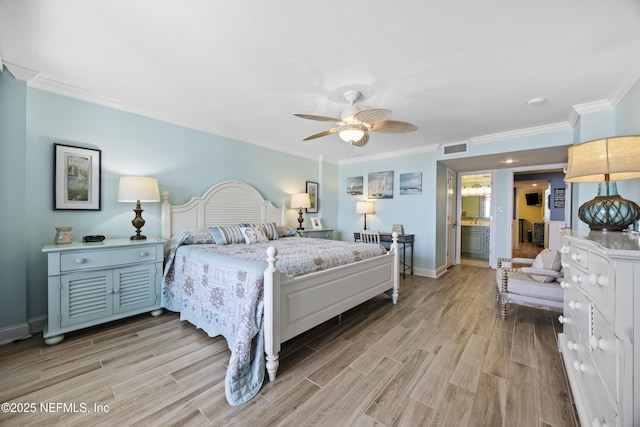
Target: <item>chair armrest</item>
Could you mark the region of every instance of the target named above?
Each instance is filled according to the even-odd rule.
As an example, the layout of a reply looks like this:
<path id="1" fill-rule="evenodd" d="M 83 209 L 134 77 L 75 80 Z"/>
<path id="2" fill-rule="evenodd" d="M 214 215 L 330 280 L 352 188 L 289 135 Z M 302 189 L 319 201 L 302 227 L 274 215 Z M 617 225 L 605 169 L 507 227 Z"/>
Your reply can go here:
<path id="1" fill-rule="evenodd" d="M 562 275 L 564 274 L 560 271 L 556 271 L 552 270 L 535 268 L 527 267 L 522 267 L 518 269 L 515 270 L 526 274 L 528 274 L 543 275 L 553 277 L 555 278 L 564 276 Z"/>
<path id="2" fill-rule="evenodd" d="M 514 263 L 517 264 L 521 264 L 532 265 L 534 261 L 534 259 L 528 258 L 520 258 L 516 257 L 516 258 L 501 257 L 497 259 L 497 267 L 501 267 L 506 265 L 506 267 L 511 267 Z"/>

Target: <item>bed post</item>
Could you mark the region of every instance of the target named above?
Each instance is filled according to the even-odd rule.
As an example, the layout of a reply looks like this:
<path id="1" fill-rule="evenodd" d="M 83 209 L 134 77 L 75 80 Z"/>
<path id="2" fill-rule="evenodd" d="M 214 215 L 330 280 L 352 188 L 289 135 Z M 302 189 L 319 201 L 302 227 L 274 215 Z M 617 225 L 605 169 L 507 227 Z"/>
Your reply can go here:
<path id="1" fill-rule="evenodd" d="M 392 299 L 394 304 L 396 304 L 398 299 L 399 293 L 399 257 L 398 236 L 398 232 L 392 232 L 392 241 L 391 250 L 394 254 L 393 279 L 393 284 Z"/>
<path id="2" fill-rule="evenodd" d="M 162 191 L 161 218 L 161 239 L 169 240 L 171 236 L 171 206 L 169 202 L 169 191 Z"/>
<path id="3" fill-rule="evenodd" d="M 264 275 L 264 338 L 266 358 L 266 367 L 270 381 L 274 381 L 279 364 L 280 338 L 280 283 L 279 279 L 280 275 L 275 266 L 277 251 L 275 247 L 271 246 L 267 250 L 267 259 L 268 265 Z"/>

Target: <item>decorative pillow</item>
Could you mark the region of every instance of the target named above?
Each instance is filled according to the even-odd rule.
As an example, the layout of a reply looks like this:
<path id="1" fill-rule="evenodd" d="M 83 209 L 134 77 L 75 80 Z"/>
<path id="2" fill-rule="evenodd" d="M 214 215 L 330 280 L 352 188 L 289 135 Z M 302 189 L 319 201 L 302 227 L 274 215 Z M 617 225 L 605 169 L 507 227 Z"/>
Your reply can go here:
<path id="1" fill-rule="evenodd" d="M 216 244 L 221 245 L 236 243 L 244 243 L 245 239 L 241 231 L 242 225 L 227 225 L 221 226 L 209 227 L 209 231 Z"/>
<path id="2" fill-rule="evenodd" d="M 291 236 L 295 237 L 299 235 L 297 233 L 294 229 L 284 226 L 277 226 L 277 232 L 280 238 L 281 237 L 287 237 Z"/>
<path id="3" fill-rule="evenodd" d="M 264 229 L 258 226 L 259 227 L 241 227 L 241 231 L 245 241 L 247 244 L 267 242 L 269 240 L 265 234 Z"/>
<path id="4" fill-rule="evenodd" d="M 274 221 L 269 223 L 246 223 L 242 226 L 249 227 L 262 227 L 268 240 L 278 240 L 279 236 L 276 224 Z"/>
<path id="5" fill-rule="evenodd" d="M 546 248 L 537 255 L 531 267 L 533 268 L 551 270 L 559 272 L 561 268 L 561 257 L 558 251 Z M 531 274 L 533 275 L 529 275 L 532 279 L 541 282 L 551 282 L 555 280 L 555 278 L 550 276 L 539 275 L 535 275 Z"/>

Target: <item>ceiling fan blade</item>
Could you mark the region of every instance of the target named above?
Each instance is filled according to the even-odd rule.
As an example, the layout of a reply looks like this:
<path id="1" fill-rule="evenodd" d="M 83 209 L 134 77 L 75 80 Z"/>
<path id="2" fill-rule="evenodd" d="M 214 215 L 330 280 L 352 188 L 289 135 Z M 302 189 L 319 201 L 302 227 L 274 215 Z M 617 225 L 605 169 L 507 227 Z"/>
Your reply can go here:
<path id="1" fill-rule="evenodd" d="M 369 134 L 367 133 L 366 132 L 360 140 L 351 142 L 352 145 L 358 147 L 362 147 L 366 145 L 369 139 Z"/>
<path id="2" fill-rule="evenodd" d="M 400 133 L 409 132 L 417 130 L 417 126 L 410 123 L 399 121 L 390 120 L 384 121 L 371 123 L 372 126 L 370 130 L 373 131 L 383 133 Z"/>
<path id="3" fill-rule="evenodd" d="M 332 128 L 307 137 L 302 140 L 305 141 L 333 134 L 337 132 L 338 128 Z"/>
<path id="4" fill-rule="evenodd" d="M 293 115 L 301 118 L 319 121 L 328 122 L 340 125 L 344 124 L 344 121 L 340 120 L 340 119 L 323 116 L 310 115 L 306 114 L 299 114 L 297 113 Z"/>
<path id="5" fill-rule="evenodd" d="M 354 118 L 361 121 L 366 123 L 381 122 L 387 120 L 392 114 L 391 110 L 384 109 L 380 108 L 369 108 L 360 111 L 354 114 Z"/>

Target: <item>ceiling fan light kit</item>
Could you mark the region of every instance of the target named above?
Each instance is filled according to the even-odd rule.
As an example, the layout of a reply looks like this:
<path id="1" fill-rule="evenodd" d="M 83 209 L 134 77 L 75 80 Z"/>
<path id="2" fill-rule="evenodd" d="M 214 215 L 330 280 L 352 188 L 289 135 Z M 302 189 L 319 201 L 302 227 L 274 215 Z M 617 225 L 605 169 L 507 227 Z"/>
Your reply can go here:
<path id="1" fill-rule="evenodd" d="M 337 133 L 342 140 L 349 143 L 352 146 L 362 147 L 367 144 L 369 137 L 368 131 L 384 133 L 401 133 L 414 131 L 418 128 L 414 125 L 406 122 L 388 120 L 392 112 L 389 110 L 381 108 L 360 108 L 354 104 L 361 97 L 361 93 L 356 90 L 348 90 L 342 95 L 348 105 L 342 112 L 341 119 L 305 114 L 294 114 L 295 116 L 312 120 L 334 123 L 337 127 L 323 131 L 305 138 L 303 141 L 305 141 Z"/>

